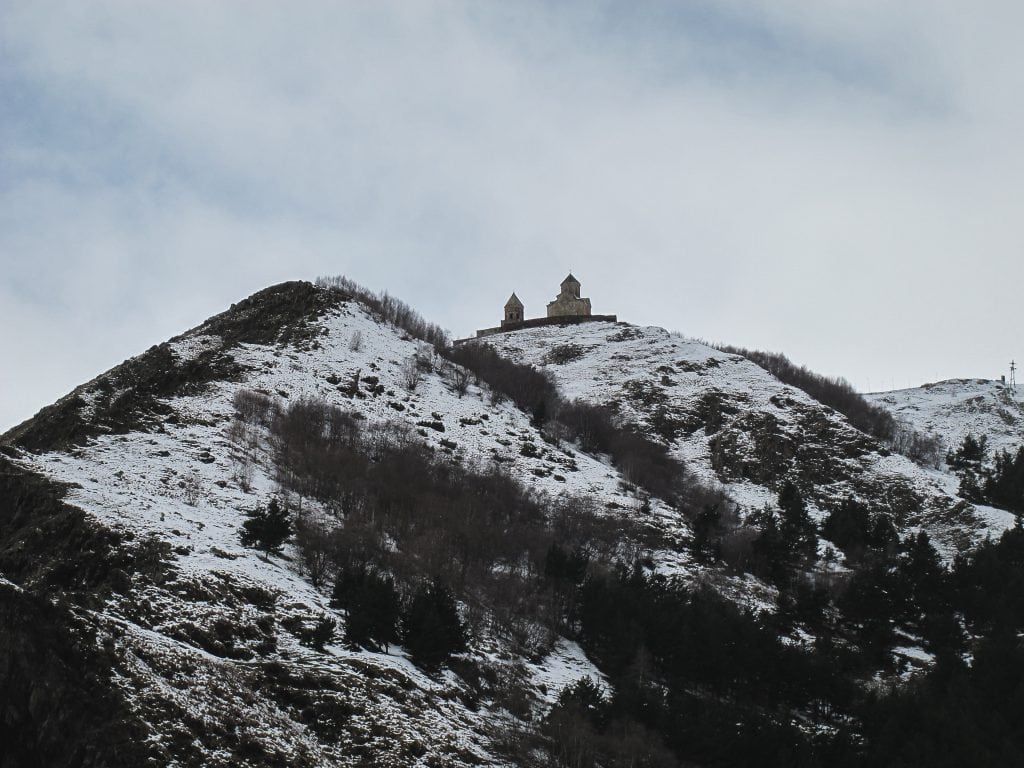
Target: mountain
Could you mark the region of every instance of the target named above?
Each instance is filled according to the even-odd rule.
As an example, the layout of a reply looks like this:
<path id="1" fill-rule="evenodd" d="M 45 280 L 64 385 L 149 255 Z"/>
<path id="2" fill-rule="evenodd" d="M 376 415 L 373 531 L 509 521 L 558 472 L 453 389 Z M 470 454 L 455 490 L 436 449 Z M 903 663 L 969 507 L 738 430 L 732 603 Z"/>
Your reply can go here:
<path id="1" fill-rule="evenodd" d="M 982 512 L 957 495 L 957 478 L 946 469 L 918 465 L 850 425 L 846 418 L 748 360 L 654 328 L 607 322 L 523 329 L 449 347 L 440 332 L 403 304 L 342 281 L 276 285 L 91 380 L 0 438 L 0 766 L 320 765 L 743 764 L 745 750 L 761 750 L 779 765 L 801 750 L 818 761 L 817 733 L 874 745 L 858 686 L 929 668 L 945 646 L 911 609 L 892 614 L 883 630 L 858 617 L 848 597 L 880 561 L 897 574 L 928 560 L 928 536 L 947 561 L 1012 525 L 1012 515 Z M 843 658 L 842 695 L 810 690 L 835 669 L 819 660 L 825 637 Z M 296 534 L 278 548 L 264 526 L 271 509 L 285 510 Z M 954 437 L 953 411 L 934 406 L 915 426 Z M 891 538 L 853 546 L 851 509 Z M 356 633 L 391 596 L 404 621 Z M 903 419 L 916 400 L 877 397 Z M 865 605 L 883 588 L 864 580 Z M 453 604 L 455 629 L 437 625 Z M 849 746 L 848 754 L 868 761 L 866 748 Z M 963 633 L 984 639 L 967 619 Z"/>

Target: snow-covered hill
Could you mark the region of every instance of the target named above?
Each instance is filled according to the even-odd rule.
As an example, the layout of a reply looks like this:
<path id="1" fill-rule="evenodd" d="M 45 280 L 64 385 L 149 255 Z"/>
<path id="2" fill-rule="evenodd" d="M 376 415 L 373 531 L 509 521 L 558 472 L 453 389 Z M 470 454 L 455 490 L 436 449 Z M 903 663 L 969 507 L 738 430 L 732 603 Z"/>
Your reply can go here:
<path id="1" fill-rule="evenodd" d="M 66 502 L 124 542 L 151 542 L 160 555 L 157 579 L 135 579 L 88 614 L 88 623 L 118 659 L 112 681 L 141 722 L 148 748 L 172 765 L 236 765 L 241 750 L 289 765 L 364 765 L 368 754 L 374 764 L 502 764 L 494 748 L 509 716 L 499 705 L 467 707 L 462 683 L 451 674 L 432 679 L 411 664 L 399 647 L 386 654 L 350 651 L 333 642 L 322 653 L 306 648 L 288 628 L 308 625 L 321 615 L 336 616 L 325 594 L 302 577 L 295 553 L 267 558 L 241 546 L 238 534 L 246 512 L 266 503 L 276 488 L 267 436 L 234 431 L 234 395 L 244 388 L 268 393 L 282 404 L 313 396 L 361 413 L 370 421 L 405 420 L 439 451 L 451 451 L 468 464 L 486 465 L 498 458 L 518 477 L 553 495 L 568 489 L 629 510 L 637 505 L 613 468 L 595 458 L 547 447 L 529 419 L 509 403 L 495 404 L 475 385 L 461 398 L 438 370 L 425 374 L 412 393 L 403 379 L 403 365 L 417 356 L 432 357 L 430 348 L 372 317 L 359 303 L 326 299 L 282 328 L 263 336 L 274 343 L 228 343 L 217 322 L 208 323 L 76 389 L 56 407 L 8 434 L 7 441 L 34 447 L 39 452 L 13 451 L 13 465 L 67 486 Z M 600 676 L 572 642 L 559 641 L 545 659 L 514 659 L 486 636 L 475 644 L 475 660 L 497 677 L 517 677 L 536 707 L 543 707 L 565 685 L 585 675 Z M 272 289 L 230 320 L 259 321 L 274 297 Z M 363 397 L 353 399 L 341 392 L 359 371 Z M 297 292 L 297 300 L 313 289 L 284 286 L 276 293 Z M 678 536 L 682 525 L 656 507 Z M 129 414 L 117 407 L 122 399 L 133 403 Z M 524 456 L 524 443 L 540 447 Z"/>
<path id="2" fill-rule="evenodd" d="M 1024 391 L 1011 392 L 1003 382 L 980 379 L 955 379 L 925 385 L 915 388 L 868 394 L 865 398 L 888 409 L 899 420 L 909 424 L 918 431 L 939 436 L 947 450 L 957 448 L 969 433 L 977 438 L 987 435 L 989 448 L 993 451 L 1006 450 L 1014 452 L 1024 444 Z"/>
<path id="3" fill-rule="evenodd" d="M 753 578 L 694 564 L 687 548 L 691 525 L 676 508 L 638 492 L 608 460 L 541 433 L 526 414 L 479 383 L 458 387 L 451 364 L 350 297 L 305 283 L 291 283 L 265 290 L 198 327 L 92 380 L 0 439 L 0 575 L 0 605 L 9 631 L 0 641 L 0 658 L 19 659 L 7 666 L 8 719 L 28 734 L 80 727 L 101 716 L 119 750 L 121 763 L 111 762 L 105 740 L 94 748 L 110 765 L 505 765 L 521 719 L 542 716 L 563 686 L 581 677 L 602 677 L 577 644 L 558 637 L 532 658 L 486 628 L 473 638 L 466 660 L 479 672 L 473 682 L 450 671 L 431 676 L 414 666 L 400 646 L 383 653 L 348 650 L 336 637 L 319 652 L 301 640 L 321 615 L 345 621 L 330 605 L 327 588 L 313 586 L 294 547 L 271 557 L 240 545 L 239 530 L 248 513 L 281 493 L 269 431 L 236 418 L 236 394 L 257 391 L 281 407 L 312 397 L 355 413 L 371 424 L 398 421 L 436 452 L 472 469 L 497 465 L 549 499 L 568 494 L 592 500 L 595 515 L 649 532 L 648 568 L 688 580 L 708 580 L 737 602 L 771 609 L 773 590 Z M 501 355 L 551 372 L 563 397 L 613 405 L 622 418 L 664 443 L 706 484 L 723 488 L 744 514 L 772 502 L 786 479 L 798 483 L 819 517 L 850 496 L 892 515 L 905 533 L 925 527 L 949 554 L 1006 521 L 994 516 L 977 517 L 956 495 L 955 478 L 890 452 L 835 413 L 747 360 L 653 328 L 594 322 L 527 329 L 485 338 Z M 40 645 L 43 625 L 65 663 L 45 665 L 24 650 Z M 66 690 L 102 692 L 92 713 L 71 708 Z M 512 688 L 524 704 L 514 716 L 506 694 Z M 986 417 L 1003 419 L 994 390 Z M 314 501 L 303 499 L 307 514 L 329 514 Z M 75 664 L 88 666 L 86 682 L 75 677 Z M 74 757 L 54 755 L 52 764 L 74 764 Z M 1016 419 L 1021 403 L 1002 404 Z"/>

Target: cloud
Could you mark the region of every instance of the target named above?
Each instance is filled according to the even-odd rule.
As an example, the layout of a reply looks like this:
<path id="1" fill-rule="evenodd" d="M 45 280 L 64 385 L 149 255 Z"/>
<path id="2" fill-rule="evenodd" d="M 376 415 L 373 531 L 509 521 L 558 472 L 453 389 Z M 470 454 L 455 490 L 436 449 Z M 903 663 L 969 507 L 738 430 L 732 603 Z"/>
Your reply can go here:
<path id="1" fill-rule="evenodd" d="M 0 12 L 0 68 L 5 96 L 0 114 L 0 324 L 0 355 L 18 363 L 0 382 L 0 425 L 8 426 L 100 370 L 179 331 L 272 281 L 337 272 L 400 296 L 459 335 L 493 323 L 512 289 L 538 314 L 571 267 L 599 310 L 709 338 L 785 351 L 801 363 L 875 387 L 953 375 L 996 375 L 1018 348 L 1014 288 L 1023 278 L 1015 207 L 1024 177 L 1016 144 L 1024 119 L 1016 95 L 1024 69 L 1014 35 L 1024 12 L 1009 3 L 971 9 L 953 3 L 735 2 L 707 3 L 251 3 L 9 3 Z"/>

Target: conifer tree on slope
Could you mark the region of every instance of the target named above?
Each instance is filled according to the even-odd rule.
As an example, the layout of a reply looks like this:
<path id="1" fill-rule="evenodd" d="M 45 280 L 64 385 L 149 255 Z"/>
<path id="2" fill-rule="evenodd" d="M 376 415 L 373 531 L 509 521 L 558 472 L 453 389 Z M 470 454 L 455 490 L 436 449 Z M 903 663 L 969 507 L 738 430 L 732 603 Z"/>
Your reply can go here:
<path id="1" fill-rule="evenodd" d="M 242 525 L 241 540 L 243 545 L 258 548 L 269 554 L 279 552 L 281 548 L 292 532 L 292 526 L 289 510 L 280 504 L 276 498 L 272 498 L 266 508 L 257 508 Z"/>

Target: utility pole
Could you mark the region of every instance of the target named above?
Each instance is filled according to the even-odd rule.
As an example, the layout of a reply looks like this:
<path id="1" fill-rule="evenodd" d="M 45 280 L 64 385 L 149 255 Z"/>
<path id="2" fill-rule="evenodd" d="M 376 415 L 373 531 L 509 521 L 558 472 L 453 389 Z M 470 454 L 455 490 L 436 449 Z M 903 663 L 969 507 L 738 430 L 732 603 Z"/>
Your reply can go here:
<path id="1" fill-rule="evenodd" d="M 1010 369 L 1009 390 L 1012 392 L 1016 392 L 1016 366 L 1015 361 L 1011 360 Z"/>

